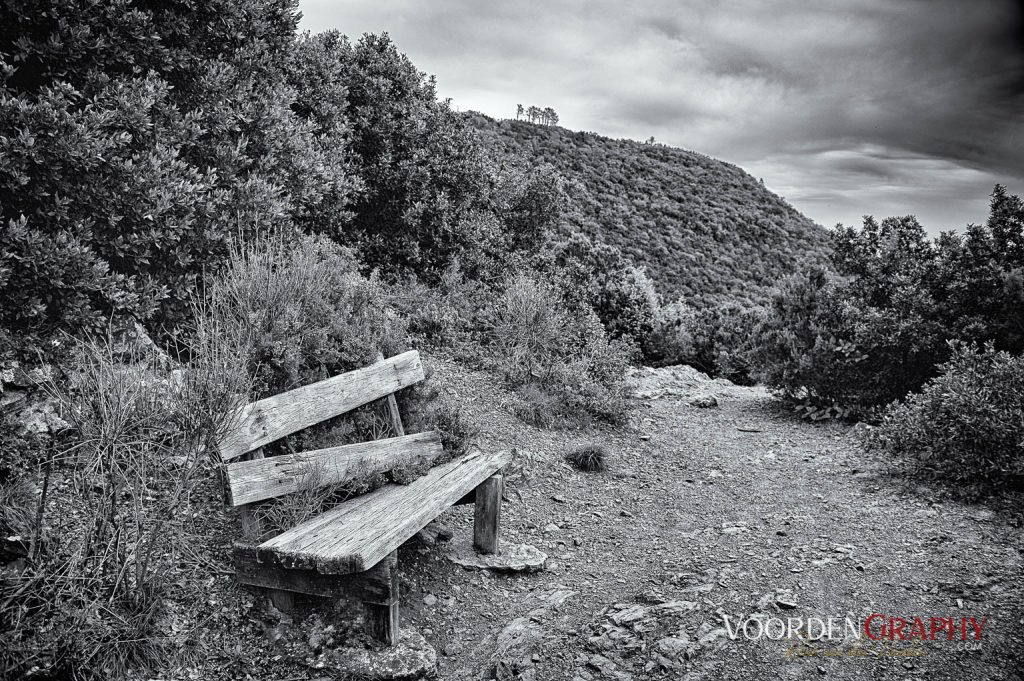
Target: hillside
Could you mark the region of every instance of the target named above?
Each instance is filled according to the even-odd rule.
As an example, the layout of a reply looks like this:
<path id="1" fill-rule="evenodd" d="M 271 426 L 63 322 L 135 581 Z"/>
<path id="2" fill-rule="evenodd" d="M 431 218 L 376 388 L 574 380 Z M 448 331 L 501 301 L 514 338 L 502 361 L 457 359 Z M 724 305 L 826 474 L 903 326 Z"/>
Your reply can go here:
<path id="1" fill-rule="evenodd" d="M 680 297 L 699 306 L 730 301 L 761 302 L 772 285 L 804 261 L 823 262 L 827 248 L 827 233 L 740 168 L 698 153 L 661 145 L 611 139 L 594 134 L 512 120 L 498 121 L 473 111 L 466 116 L 486 142 L 500 154 L 521 155 L 535 164 L 551 164 L 566 180 L 566 189 L 573 201 L 564 224 L 619 247 L 648 272 L 667 301 Z"/>

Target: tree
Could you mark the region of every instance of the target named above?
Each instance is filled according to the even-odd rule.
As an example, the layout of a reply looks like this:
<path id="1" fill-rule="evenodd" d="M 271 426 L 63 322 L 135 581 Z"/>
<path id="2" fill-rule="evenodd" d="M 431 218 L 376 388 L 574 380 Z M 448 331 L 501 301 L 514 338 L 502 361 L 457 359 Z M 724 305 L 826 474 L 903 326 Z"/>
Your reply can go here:
<path id="1" fill-rule="evenodd" d="M 761 364 L 766 382 L 807 403 L 808 408 L 840 408 L 864 413 L 915 392 L 936 374 L 938 365 L 950 359 L 950 341 L 981 345 L 987 343 L 1015 354 L 1024 353 L 1024 272 L 1015 245 L 1024 241 L 1019 199 L 996 186 L 987 225 L 970 225 L 963 234 L 949 232 L 931 240 L 914 217 L 888 218 L 880 223 L 869 217 L 860 229 L 838 227 L 833 240 L 836 277 L 801 278 L 784 286 L 774 301 L 773 314 L 761 331 Z"/>
<path id="2" fill-rule="evenodd" d="M 291 229 L 295 223 L 331 223 L 350 196 L 343 129 L 329 131 L 292 111 L 294 91 L 285 78 L 297 20 L 295 4 L 288 0 L 214 0 L 202 3 L 125 4 L 59 0 L 40 8 L 34 2 L 7 4 L 0 11 L 0 129 L 4 130 L 0 190 L 0 326 L 20 335 L 44 335 L 59 329 L 97 328 L 114 312 L 150 320 L 151 326 L 175 325 L 185 313 L 183 302 L 224 259 L 230 237 L 248 232 Z"/>
<path id="3" fill-rule="evenodd" d="M 487 236 L 479 233 L 480 223 L 471 218 L 488 208 L 490 185 L 490 161 L 483 147 L 448 103 L 437 101 L 434 81 L 416 68 L 405 55 L 399 52 L 387 34 L 377 35 L 366 34 L 353 44 L 335 31 L 310 37 L 312 52 L 335 85 L 344 89 L 354 167 L 362 188 L 350 206 L 353 218 L 333 235 L 342 243 L 358 247 L 367 267 L 379 267 L 388 278 L 413 273 L 429 281 L 438 278 L 454 257 L 469 257 Z"/>
<path id="4" fill-rule="evenodd" d="M 519 120 L 521 116 L 522 116 L 524 112 L 524 108 L 522 104 L 517 104 L 516 119 L 517 120 Z"/>

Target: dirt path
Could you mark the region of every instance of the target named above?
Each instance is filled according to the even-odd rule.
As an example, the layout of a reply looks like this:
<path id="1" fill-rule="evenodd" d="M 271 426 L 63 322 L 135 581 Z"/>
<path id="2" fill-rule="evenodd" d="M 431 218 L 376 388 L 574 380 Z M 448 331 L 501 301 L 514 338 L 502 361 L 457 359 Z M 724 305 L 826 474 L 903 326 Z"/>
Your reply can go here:
<path id="1" fill-rule="evenodd" d="M 481 446 L 520 449 L 519 465 L 509 477 L 509 499 L 503 511 L 503 540 L 530 543 L 550 554 L 549 569 L 539 574 L 507 577 L 468 572 L 448 562 L 439 547 L 402 547 L 409 592 L 404 597 L 403 622 L 418 628 L 440 651 L 441 678 L 476 678 L 497 664 L 499 678 L 551 679 L 660 678 L 685 679 L 836 678 L 1019 679 L 1024 668 L 1024 623 L 1021 514 L 944 501 L 925 489 L 910 490 L 887 473 L 887 464 L 859 451 L 847 426 L 805 424 L 780 411 L 763 390 L 697 381 L 689 370 L 648 372 L 640 376 L 640 404 L 630 428 L 589 434 L 536 430 L 518 421 L 509 410 L 510 396 L 494 388 L 494 379 L 435 359 L 438 382 L 465 406 L 482 430 Z M 786 641 L 729 639 L 721 615 L 744 616 L 759 612 L 766 617 L 863 618 L 875 612 L 907 618 L 954 617 L 959 640 L 961 617 L 986 617 L 981 641 L 972 646 L 946 640 L 884 646 L 875 642 L 813 644 L 796 651 Z M 564 452 L 584 441 L 599 441 L 612 451 L 610 472 L 583 474 L 563 463 Z M 444 520 L 460 533 L 471 529 L 469 509 L 452 509 Z M 718 394 L 718 408 L 690 407 L 687 397 L 695 391 Z"/>

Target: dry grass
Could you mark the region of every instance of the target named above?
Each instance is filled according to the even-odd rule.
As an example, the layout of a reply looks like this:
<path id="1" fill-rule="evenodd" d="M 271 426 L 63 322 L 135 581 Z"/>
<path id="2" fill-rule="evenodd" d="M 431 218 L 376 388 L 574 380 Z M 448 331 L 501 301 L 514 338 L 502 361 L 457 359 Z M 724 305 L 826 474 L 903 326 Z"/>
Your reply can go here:
<path id="1" fill-rule="evenodd" d="M 608 469 L 609 455 L 608 451 L 604 446 L 597 444 L 588 444 L 570 451 L 566 456 L 566 460 L 571 464 L 580 470 L 587 472 L 603 472 Z"/>
<path id="2" fill-rule="evenodd" d="M 198 477 L 209 469 L 207 446 L 230 425 L 230 415 L 247 391 L 246 379 L 228 352 L 214 353 L 185 371 L 172 369 L 146 356 L 124 355 L 109 338 L 78 344 L 75 361 L 66 381 L 53 381 L 44 387 L 71 429 L 43 466 L 40 497 L 32 523 L 33 545 L 25 571 L 4 581 L 0 612 L 4 625 L 0 639 L 0 676 L 8 678 L 36 667 L 63 678 L 121 678 L 129 673 L 156 669 L 168 663 L 175 651 L 163 626 L 167 568 L 178 560 L 180 546 L 187 543 L 187 530 L 183 524 Z M 212 343 L 215 329 L 209 328 L 197 332 L 198 343 Z"/>

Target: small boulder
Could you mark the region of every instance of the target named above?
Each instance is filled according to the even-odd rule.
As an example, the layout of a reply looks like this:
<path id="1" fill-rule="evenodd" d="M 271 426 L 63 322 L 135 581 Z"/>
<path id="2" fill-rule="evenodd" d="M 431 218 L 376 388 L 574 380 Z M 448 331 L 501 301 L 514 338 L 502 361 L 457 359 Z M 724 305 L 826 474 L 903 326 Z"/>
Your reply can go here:
<path id="1" fill-rule="evenodd" d="M 418 633 L 409 629 L 402 629 L 396 646 L 370 649 L 356 647 L 330 649 L 315 657 L 305 660 L 306 665 L 318 669 L 329 669 L 344 678 L 357 678 L 372 681 L 412 681 L 418 679 L 437 678 L 437 654 L 431 645 Z"/>
<path id="2" fill-rule="evenodd" d="M 713 395 L 705 394 L 694 395 L 689 401 L 689 405 L 700 408 L 713 408 L 718 406 L 717 400 Z"/>
<path id="3" fill-rule="evenodd" d="M 684 653 L 689 645 L 689 641 L 687 639 L 674 636 L 670 636 L 659 640 L 656 645 L 659 653 L 672 660 L 677 658 Z"/>

